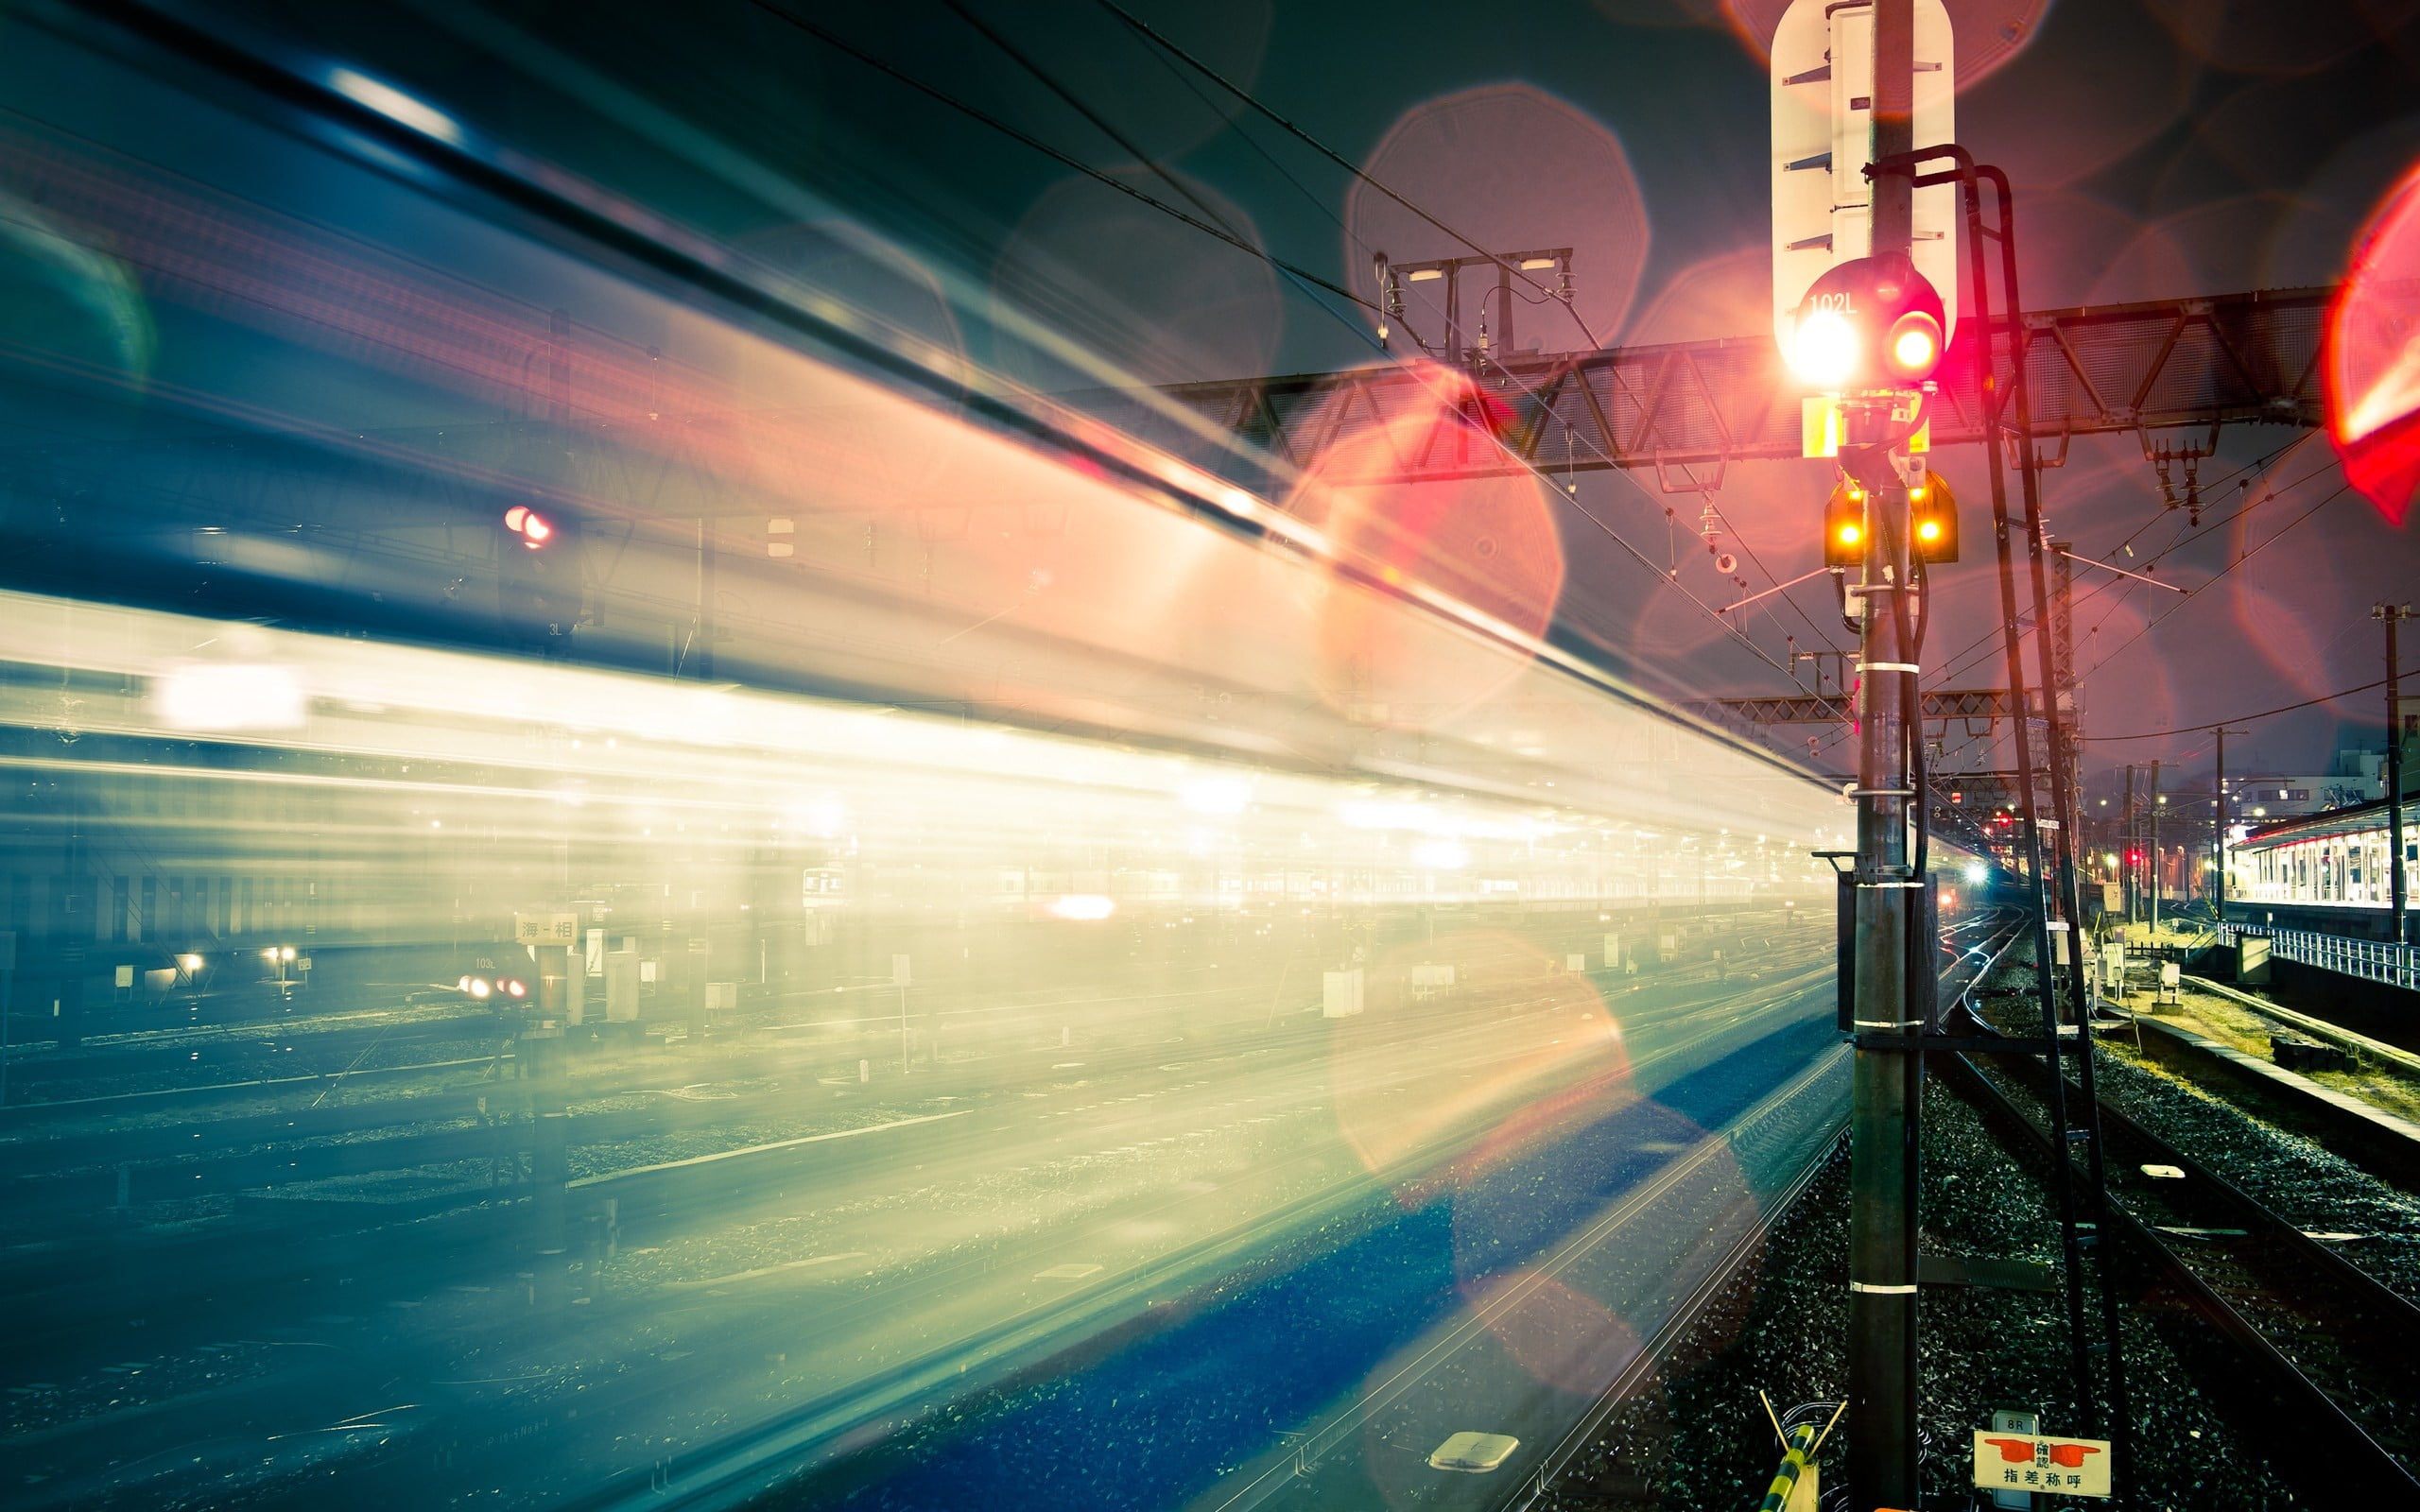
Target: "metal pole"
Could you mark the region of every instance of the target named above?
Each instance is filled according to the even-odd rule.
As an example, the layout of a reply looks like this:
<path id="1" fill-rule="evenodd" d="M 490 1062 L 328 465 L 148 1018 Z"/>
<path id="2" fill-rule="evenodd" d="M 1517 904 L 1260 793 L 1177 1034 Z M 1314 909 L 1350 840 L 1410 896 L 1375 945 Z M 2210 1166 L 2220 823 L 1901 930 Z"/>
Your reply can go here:
<path id="1" fill-rule="evenodd" d="M 2129 763 L 2125 768 L 2125 793 L 2120 820 L 2120 861 L 2125 921 L 2129 924 L 2135 921 L 2136 910 L 2136 881 L 2135 852 L 2136 848 L 2135 798 L 2135 765 Z"/>
<path id="2" fill-rule="evenodd" d="M 2049 541 L 2040 503 L 2040 462 L 2032 444 L 2030 379 L 2020 332 L 2022 316 L 2013 190 L 1999 170 L 1980 167 L 1976 174 L 1992 181 L 1999 212 L 1999 241 L 2014 359 L 2011 391 L 2017 413 L 2016 437 L 2022 447 L 2020 472 L 2031 559 L 2031 578 L 2039 661 L 2043 670 L 2047 747 L 2058 829 L 2055 847 L 2056 898 L 2066 915 L 2067 975 L 2074 1010 L 2078 1083 L 2090 1183 L 2088 1203 L 2096 1249 L 2108 1232 L 2105 1150 L 2100 1132 L 2096 1059 L 2089 995 L 2081 946 L 2073 926 L 2082 914 L 2078 887 L 2080 804 L 2072 779 L 2079 764 L 2058 699 L 2056 631 L 2045 579 L 2044 556 Z M 2115 1489 L 2121 1500 L 2132 1499 L 2132 1411 L 2122 1355 L 2118 1306 L 2106 1252 L 2101 1250 L 2098 1290 L 2106 1358 L 2106 1417 L 2095 1413 L 2116 1442 Z M 2057 1117 L 2064 1121 L 2065 1074 L 2054 1048 L 2049 1067 Z M 2045 996 L 2046 1022 L 2055 1042 L 2061 1031 L 2052 999 Z M 2080 1314 L 2071 1314 L 2080 1353 L 2083 1352 Z M 2088 1370 L 2080 1369 L 2089 1398 Z M 2083 1244 L 2080 1235 L 2074 1241 L 2079 1257 Z M 2066 1160 L 2063 1130 L 2060 1160 Z"/>
<path id="3" fill-rule="evenodd" d="M 2374 607 L 2373 615 L 2384 623 L 2387 684 L 2388 740 L 2386 753 L 2387 793 L 2390 823 L 2391 940 L 2399 945 L 2405 941 L 2407 899 L 2402 816 L 2401 724 L 2399 709 L 2397 626 L 2412 612 L 2410 605 L 2393 606 L 2381 603 Z"/>
<path id="4" fill-rule="evenodd" d="M 1910 1080 L 1916 1058 L 1904 1051 L 1858 1048 L 1852 1072 L 1849 1366 L 1850 1480 L 1859 1505 L 1910 1505 L 1915 1487 L 1915 1411 L 1916 1291 L 1913 1263 L 1916 1111 Z M 1867 549 L 1862 589 L 1858 844 L 1855 902 L 1857 954 L 1853 1022 L 1859 1035 L 1909 1036 L 1917 1033 L 1907 983 L 1909 899 L 1916 883 L 1907 855 L 1906 677 L 1897 670 L 1912 653 L 1901 644 L 1891 598 L 1907 588 L 1909 506 L 1905 486 L 1866 488 Z M 1880 430 L 1889 424 L 1887 406 L 1852 411 L 1852 425 Z"/>
<path id="5" fill-rule="evenodd" d="M 2156 943 L 2163 882 L 2159 834 L 2159 780 L 2161 761 L 2155 758 L 2151 764 L 2148 817 L 2150 833 L 2149 857 L 2151 866 L 2149 913 L 2149 922 L 2153 943 Z"/>
<path id="6" fill-rule="evenodd" d="M 2225 890 L 2225 863 L 2224 835 L 2225 832 L 2224 746 L 2227 730 L 2221 728 L 2216 731 L 2216 758 L 2213 844 L 2215 875 L 2213 886 L 2214 917 L 2221 928 L 2224 923 Z"/>
<path id="7" fill-rule="evenodd" d="M 1848 1477 L 1857 1506 L 1914 1506 L 1917 1493 L 1917 1295 L 1915 1264 L 1921 1057 L 1899 1050 L 1856 1049 L 1852 1083 L 1848 1413 L 1851 1423 Z M 1867 446 L 1866 529 L 1860 623 L 1858 844 L 1855 896 L 1857 954 L 1853 1022 L 1858 1035 L 1918 1035 L 1909 979 L 1910 902 L 1918 885 L 1908 856 L 1909 718 L 1914 715 L 1912 645 L 1903 644 L 1900 628 L 1910 618 L 1910 500 L 1895 456 L 1871 444 L 1891 424 L 1889 404 L 1849 405 L 1848 425 Z M 1879 0 L 1875 11 L 1875 160 L 1889 160 L 1912 150 L 1913 0 Z M 1906 254 L 1910 247 L 1912 180 L 1906 174 L 1882 174 L 1872 180 L 1872 254 Z"/>
<path id="8" fill-rule="evenodd" d="M 2017 442 L 2031 541 L 2041 540 L 2029 402 L 2024 398 L 2024 343 L 2016 297 L 2011 194 L 1997 170 L 1977 167 L 1962 149 L 1949 146 L 1936 150 L 1960 162 L 1977 330 L 1982 337 L 1982 404 L 2008 687 L 2014 706 L 2013 739 L 2017 767 L 2024 880 L 2033 892 L 2033 970 L 2047 1042 L 2056 1047 L 2061 1034 L 2049 940 L 2051 913 L 2041 837 L 2044 832 L 2035 772 L 2017 605 L 2013 533 L 2002 462 L 2004 443 Z M 2066 1287 L 2079 1400 L 2090 1403 L 2094 1397 L 2081 1282 L 2083 1245 L 2071 1183 L 2058 1181 Z M 2009 309 L 2004 324 L 2011 373 L 2007 388 L 1999 386 L 1985 239 L 1988 235 L 2000 242 Z M 2047 1103 L 2055 1147 L 2067 1148 L 2066 1085 L 2055 1050 L 2050 1058 Z M 2057 760 L 2059 730 L 2054 692 L 2046 674 L 2045 722 L 2049 760 Z M 1995 185 L 2001 218 L 1999 230 L 1988 232 L 1981 220 L 1980 185 L 1987 179 Z M 2070 970 L 2081 984 L 2081 956 L 2070 952 Z M 2119 1397 L 2116 1359 L 2112 1359 L 2113 1400 Z M 2072 887 L 2072 866 L 2060 868 L 2065 886 Z M 2012 431 L 2006 414 L 2014 400 L 2018 421 Z M 2054 777 L 2053 802 L 2066 815 Z M 2035 578 L 2038 620 L 2040 582 L 2037 555 Z M 2089 1094 L 2090 1061 L 2082 1061 Z"/>
<path id="9" fill-rule="evenodd" d="M 714 677 L 714 610 L 716 565 L 711 519 L 701 515 L 697 524 L 697 640 L 693 660 L 695 674 L 700 680 L 712 680 Z"/>
<path id="10" fill-rule="evenodd" d="M 532 1155 L 533 1304 L 547 1311 L 562 1305 L 568 1275 L 567 1046 L 563 1020 L 569 955 L 565 946 L 538 946 L 535 963 L 539 991 L 532 1021 L 524 1031 L 520 1050 L 526 1055 L 532 1128 Z"/>

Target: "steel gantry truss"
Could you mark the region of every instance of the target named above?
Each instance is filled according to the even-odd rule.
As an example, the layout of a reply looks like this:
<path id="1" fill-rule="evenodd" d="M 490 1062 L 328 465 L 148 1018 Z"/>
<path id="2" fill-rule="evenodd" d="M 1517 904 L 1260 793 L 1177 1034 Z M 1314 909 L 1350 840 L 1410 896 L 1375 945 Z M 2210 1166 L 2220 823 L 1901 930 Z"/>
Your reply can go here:
<path id="1" fill-rule="evenodd" d="M 1687 701 L 1679 706 L 1687 712 L 1714 722 L 1732 720 L 1757 726 L 1798 723 L 1835 724 L 1853 718 L 1853 698 L 1846 694 L 1810 694 L 1784 696 L 1720 698 Z M 1926 690 L 1919 700 L 1923 719 L 1998 720 L 2011 717 L 2014 706 L 2007 689 Z M 2038 695 L 2033 703 L 2033 713 L 2039 714 Z"/>
<path id="2" fill-rule="evenodd" d="M 1802 455 L 1801 387 L 1783 372 L 1771 336 L 1757 335 L 1520 358 L 1482 365 L 1474 380 L 1505 418 L 1497 426 L 1436 427 L 1421 434 L 1422 451 L 1399 456 L 1399 482 L 1426 482 L 1521 472 L 1709 465 Z M 2316 426 L 2323 420 L 2318 362 L 2332 288 L 2301 288 L 2029 313 L 2020 318 L 2035 436 L 2043 438 L 2242 423 Z M 1159 389 L 1225 431 L 1298 466 L 1312 462 L 1339 437 L 1411 413 L 1433 390 L 1422 375 L 1392 368 L 1190 383 Z M 1982 440 L 1978 335 L 1966 320 L 1950 345 L 1930 432 L 1934 447 Z M 1135 401 L 1087 394 L 1142 435 L 1165 431 L 1167 422 Z M 2011 359 L 2003 349 L 1998 358 L 2004 386 Z"/>

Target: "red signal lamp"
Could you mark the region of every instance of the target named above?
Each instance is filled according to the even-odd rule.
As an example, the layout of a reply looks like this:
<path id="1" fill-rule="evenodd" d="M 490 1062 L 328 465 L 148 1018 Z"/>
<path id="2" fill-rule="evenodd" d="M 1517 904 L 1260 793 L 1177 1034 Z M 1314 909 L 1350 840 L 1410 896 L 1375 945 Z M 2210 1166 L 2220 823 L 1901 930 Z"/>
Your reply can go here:
<path id="1" fill-rule="evenodd" d="M 534 550 L 542 548 L 555 534 L 555 527 L 544 516 L 527 507 L 515 505 L 507 510 L 503 520 L 507 529 L 520 536 L 526 548 Z"/>
<path id="2" fill-rule="evenodd" d="M 1917 387 L 1933 375 L 1946 349 L 1945 306 L 1940 293 L 1903 252 L 1850 260 L 1831 268 L 1814 282 L 1797 310 L 1784 353 L 1790 369 L 1809 388 L 1826 392 L 1846 393 Z"/>

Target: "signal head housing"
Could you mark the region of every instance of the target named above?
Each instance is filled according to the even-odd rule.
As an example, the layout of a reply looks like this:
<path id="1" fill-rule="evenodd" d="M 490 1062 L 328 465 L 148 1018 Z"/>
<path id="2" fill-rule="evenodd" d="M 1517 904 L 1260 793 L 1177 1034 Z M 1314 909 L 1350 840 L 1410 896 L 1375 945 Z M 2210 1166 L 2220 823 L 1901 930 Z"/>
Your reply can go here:
<path id="1" fill-rule="evenodd" d="M 1811 388 L 1837 393 L 1916 387 L 1933 376 L 1949 342 L 1942 296 L 1904 253 L 1853 259 L 1830 268 L 1810 286 L 1796 314 L 1785 353 L 1791 370 Z"/>

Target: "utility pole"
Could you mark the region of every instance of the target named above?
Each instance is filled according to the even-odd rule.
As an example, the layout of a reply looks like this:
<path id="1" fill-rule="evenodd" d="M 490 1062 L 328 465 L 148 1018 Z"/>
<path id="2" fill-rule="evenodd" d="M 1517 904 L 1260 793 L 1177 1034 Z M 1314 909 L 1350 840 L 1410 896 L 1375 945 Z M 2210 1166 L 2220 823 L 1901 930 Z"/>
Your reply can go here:
<path id="1" fill-rule="evenodd" d="M 2226 897 L 2226 853 L 2225 841 L 2227 819 L 2225 779 L 2225 740 L 2229 733 L 2245 734 L 2248 730 L 2231 730 L 2221 728 L 2217 730 L 2213 851 L 2215 869 L 2214 896 L 2217 920 L 2223 926 Z"/>
<path id="2" fill-rule="evenodd" d="M 2397 636 L 2398 624 L 2413 614 L 2410 604 L 2395 606 L 2381 602 L 2374 606 L 2373 617 L 2381 621 L 2385 628 L 2386 693 L 2388 733 L 2386 752 L 2386 783 L 2390 822 L 2391 937 L 2397 945 L 2406 941 L 2405 919 L 2407 899 L 2402 815 L 2403 791 L 2401 759 L 2402 733 L 2398 694 L 2399 676 Z"/>
<path id="3" fill-rule="evenodd" d="M 2137 889 L 2135 852 L 2137 845 L 2135 823 L 2135 766 L 2129 763 L 2125 768 L 2125 793 L 2120 818 L 2120 874 L 2123 897 L 2125 921 L 2130 924 L 2135 920 Z"/>
<path id="4" fill-rule="evenodd" d="M 2155 944 L 2159 924 L 2159 915 L 2163 880 L 2161 874 L 2161 854 L 2159 847 L 2159 806 L 2164 800 L 2159 792 L 2160 760 L 2154 758 L 2151 764 L 2148 812 L 2149 837 L 2148 857 L 2150 864 L 2150 896 L 2148 909 L 2149 925 Z"/>

